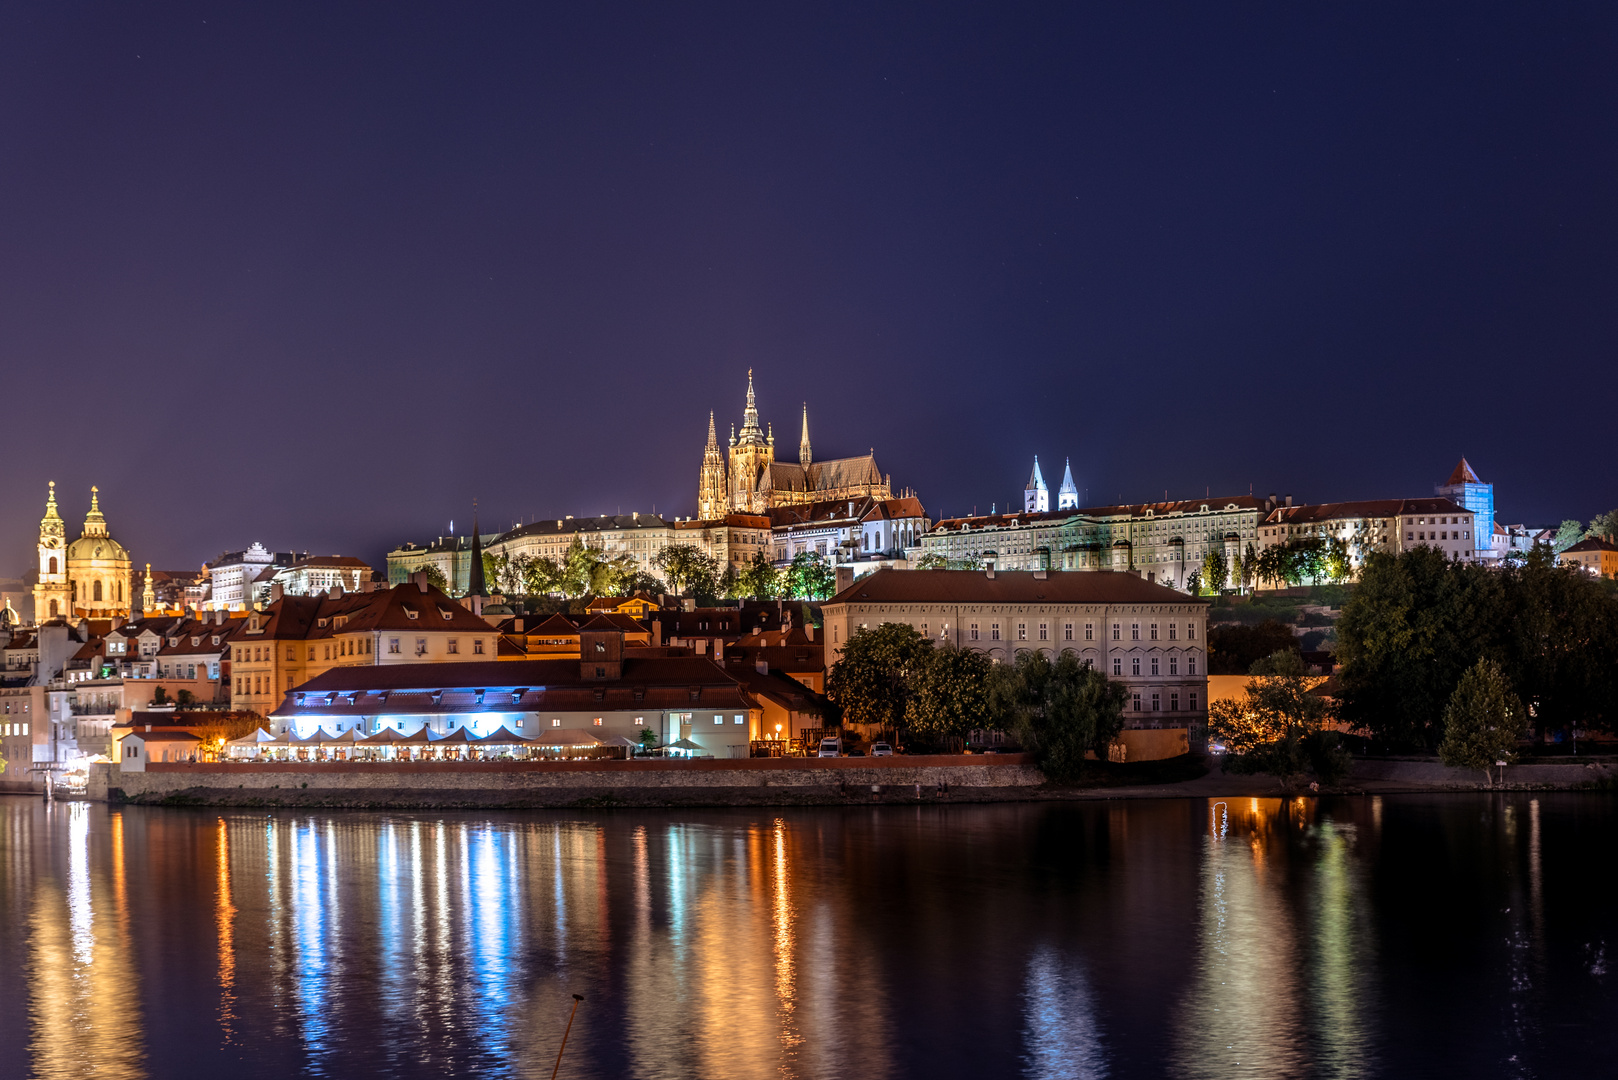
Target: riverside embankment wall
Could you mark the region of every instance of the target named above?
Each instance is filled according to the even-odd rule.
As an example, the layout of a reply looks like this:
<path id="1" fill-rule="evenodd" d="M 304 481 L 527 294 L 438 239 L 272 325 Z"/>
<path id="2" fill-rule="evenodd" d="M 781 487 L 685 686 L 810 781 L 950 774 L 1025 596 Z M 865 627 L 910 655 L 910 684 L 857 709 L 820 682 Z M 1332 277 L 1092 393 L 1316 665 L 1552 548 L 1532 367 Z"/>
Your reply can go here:
<path id="1" fill-rule="evenodd" d="M 872 758 L 541 762 L 151 763 L 144 772 L 124 771 L 114 764 L 92 766 L 88 798 L 111 801 L 286 801 L 319 798 L 366 805 L 494 804 L 503 803 L 556 805 L 591 798 L 625 802 L 697 800 L 763 802 L 777 797 L 786 802 L 856 793 L 927 789 L 988 789 L 1029 787 L 1045 782 L 1028 755 L 960 756 Z"/>

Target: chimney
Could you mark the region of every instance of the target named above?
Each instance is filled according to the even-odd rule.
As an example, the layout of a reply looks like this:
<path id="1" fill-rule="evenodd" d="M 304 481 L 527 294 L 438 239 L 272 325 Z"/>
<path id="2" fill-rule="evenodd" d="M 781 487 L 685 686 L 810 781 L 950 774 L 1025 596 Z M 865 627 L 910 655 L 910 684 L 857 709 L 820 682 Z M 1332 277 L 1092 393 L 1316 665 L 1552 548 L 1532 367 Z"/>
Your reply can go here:
<path id="1" fill-rule="evenodd" d="M 992 581 L 995 577 L 995 569 L 993 563 L 987 563 L 985 570 L 986 578 Z"/>
<path id="2" fill-rule="evenodd" d="M 515 633 L 524 633 L 524 628 L 525 622 L 521 617 L 514 619 L 513 628 Z"/>
<path id="3" fill-rule="evenodd" d="M 333 586 L 329 592 L 330 597 L 334 599 L 340 599 L 344 594 L 344 589 L 341 583 Z"/>
<path id="4" fill-rule="evenodd" d="M 720 638 L 713 639 L 714 651 L 714 658 L 716 662 L 723 663 L 724 659 L 724 641 Z"/>
<path id="5" fill-rule="evenodd" d="M 815 641 L 815 627 L 812 623 L 806 622 L 805 628 L 807 637 L 810 642 Z"/>
<path id="6" fill-rule="evenodd" d="M 410 580 L 415 584 L 420 592 L 424 593 L 428 592 L 429 586 L 427 575 L 425 571 L 419 571 L 410 575 Z"/>
<path id="7" fill-rule="evenodd" d="M 1278 504 L 1278 498 L 1276 493 L 1270 493 L 1267 500 L 1267 505 L 1266 509 L 1273 511 Z"/>
<path id="8" fill-rule="evenodd" d="M 278 582 L 272 582 L 269 591 L 269 602 L 273 604 L 281 600 L 284 594 L 284 589 L 282 583 Z"/>
<path id="9" fill-rule="evenodd" d="M 1285 505 L 1289 508 L 1293 506 L 1293 497 L 1290 493 L 1285 496 Z"/>

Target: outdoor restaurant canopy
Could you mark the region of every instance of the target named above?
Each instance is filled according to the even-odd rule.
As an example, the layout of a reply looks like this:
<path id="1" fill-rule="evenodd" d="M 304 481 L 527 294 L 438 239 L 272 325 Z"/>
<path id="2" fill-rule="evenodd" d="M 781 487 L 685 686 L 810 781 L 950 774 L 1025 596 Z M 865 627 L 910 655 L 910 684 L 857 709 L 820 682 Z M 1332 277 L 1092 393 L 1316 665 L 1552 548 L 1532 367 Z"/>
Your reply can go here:
<path id="1" fill-rule="evenodd" d="M 249 734 L 240 738 L 229 741 L 228 746 L 252 748 L 267 743 L 275 743 L 279 741 L 263 727 L 259 727 Z M 280 741 L 284 745 L 284 740 Z"/>
<path id="2" fill-rule="evenodd" d="M 392 728 L 385 727 L 373 734 L 359 741 L 358 745 L 374 746 L 385 745 L 425 745 L 431 741 L 427 729 L 423 728 L 408 736 L 404 735 Z"/>
<path id="3" fill-rule="evenodd" d="M 589 747 L 602 745 L 601 740 L 586 732 L 575 730 L 553 728 L 539 735 L 529 738 L 526 742 L 530 745 L 549 748 Z"/>
<path id="4" fill-rule="evenodd" d="M 533 741 L 516 733 L 502 724 L 500 728 L 488 735 L 476 740 L 479 745 L 530 745 Z"/>

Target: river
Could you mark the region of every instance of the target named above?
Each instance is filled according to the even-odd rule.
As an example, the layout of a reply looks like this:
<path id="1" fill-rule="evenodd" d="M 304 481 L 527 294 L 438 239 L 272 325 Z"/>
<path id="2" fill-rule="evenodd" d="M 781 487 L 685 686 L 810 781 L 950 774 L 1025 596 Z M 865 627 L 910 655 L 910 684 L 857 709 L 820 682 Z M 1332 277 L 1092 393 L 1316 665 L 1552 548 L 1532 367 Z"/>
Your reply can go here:
<path id="1" fill-rule="evenodd" d="M 123 807 L 0 796 L 0 1077 L 549 1077 L 576 993 L 582 995 L 559 1075 L 570 1077 L 1178 1077 L 1611 1076 L 1618 1001 L 1609 953 L 1618 945 L 1618 898 L 1608 877 L 1618 839 L 1618 804 L 1607 794 L 1507 794 L 1275 800 L 1172 800 L 860 809 L 462 813 L 262 812 Z"/>

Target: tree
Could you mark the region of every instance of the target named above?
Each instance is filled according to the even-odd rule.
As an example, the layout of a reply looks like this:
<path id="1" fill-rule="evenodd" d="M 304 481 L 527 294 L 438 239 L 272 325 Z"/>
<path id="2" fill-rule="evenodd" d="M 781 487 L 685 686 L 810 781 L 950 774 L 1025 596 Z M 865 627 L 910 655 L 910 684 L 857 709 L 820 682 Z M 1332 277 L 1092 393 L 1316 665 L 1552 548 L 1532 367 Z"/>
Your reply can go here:
<path id="1" fill-rule="evenodd" d="M 190 730 L 202 740 L 198 748 L 205 753 L 218 754 L 222 752 L 226 742 L 249 735 L 261 725 L 262 719 L 258 714 L 250 712 L 220 711 L 204 713 L 193 713 L 188 716 Z"/>
<path id="2" fill-rule="evenodd" d="M 653 565 L 663 576 L 675 593 L 681 595 L 714 595 L 718 585 L 719 571 L 714 558 L 693 545 L 677 544 L 665 547 L 652 560 Z"/>
<path id="3" fill-rule="evenodd" d="M 841 709 L 846 722 L 894 731 L 903 722 L 911 695 L 911 680 L 928 658 L 923 651 L 933 647 L 909 624 L 885 623 L 873 628 L 856 630 L 843 649 L 826 680 L 826 695 Z"/>
<path id="4" fill-rule="evenodd" d="M 916 654 L 904 715 L 904 727 L 928 739 L 964 738 L 974 729 L 992 726 L 987 687 L 992 665 L 986 656 L 976 651 L 947 644 Z"/>
<path id="5" fill-rule="evenodd" d="M 1552 542 L 1553 551 L 1558 554 L 1582 540 L 1585 535 L 1585 528 L 1581 522 L 1571 519 L 1565 519 L 1560 525 Z"/>
<path id="6" fill-rule="evenodd" d="M 426 574 L 426 579 L 429 585 L 443 591 L 448 592 L 449 584 L 443 570 L 435 563 L 423 563 L 412 572 Z"/>
<path id="7" fill-rule="evenodd" d="M 814 600 L 824 600 L 831 596 L 835 588 L 835 571 L 823 555 L 814 551 L 804 551 L 795 556 L 786 572 L 788 591 L 792 597 Z"/>
<path id="8" fill-rule="evenodd" d="M 1334 781 L 1347 774 L 1349 761 L 1334 732 L 1324 726 L 1335 717 L 1329 700 L 1312 692 L 1313 682 L 1297 652 L 1284 649 L 1254 664 L 1242 698 L 1217 700 L 1209 708 L 1209 738 L 1239 756 L 1235 771 L 1269 773 L 1283 778 L 1311 771 L 1324 781 Z"/>
<path id="9" fill-rule="evenodd" d="M 1020 653 L 1013 664 L 994 665 L 988 684 L 990 708 L 1000 726 L 1011 732 L 1019 744 L 1035 755 L 1036 762 L 1050 781 L 1067 784 L 1078 778 L 1088 752 L 1105 761 L 1108 747 L 1122 729 L 1127 689 L 1067 652 L 1053 661 L 1038 651 Z"/>
<path id="10" fill-rule="evenodd" d="M 735 588 L 738 596 L 756 599 L 772 599 L 780 596 L 782 591 L 781 573 L 764 557 L 763 552 L 756 552 L 752 561 L 737 575 Z"/>
<path id="11" fill-rule="evenodd" d="M 481 555 L 485 588 L 497 594 L 504 592 L 502 584 L 510 573 L 510 558 L 504 554 L 496 556 L 485 550 Z"/>
<path id="12" fill-rule="evenodd" d="M 1200 574 L 1198 570 L 1193 570 L 1186 576 L 1185 587 L 1185 591 L 1193 596 L 1197 596 L 1201 595 L 1202 585 Z"/>
<path id="13" fill-rule="evenodd" d="M 637 569 L 631 572 L 619 582 L 617 595 L 631 596 L 640 593 L 655 596 L 668 591 L 664 583 L 655 576 Z"/>
<path id="14" fill-rule="evenodd" d="M 1353 562 L 1349 545 L 1340 538 L 1333 537 L 1327 540 L 1324 550 L 1324 571 L 1329 580 L 1335 583 L 1345 582 L 1352 576 Z"/>
<path id="15" fill-rule="evenodd" d="M 637 737 L 643 751 L 648 751 L 654 748 L 659 741 L 659 737 L 656 731 L 650 726 L 646 726 L 641 729 Z"/>
<path id="16" fill-rule="evenodd" d="M 1226 587 L 1228 576 L 1228 564 L 1222 545 L 1218 547 L 1211 547 L 1203 558 L 1201 566 L 1201 580 L 1216 596 Z"/>
<path id="17" fill-rule="evenodd" d="M 1246 545 L 1241 557 L 1239 571 L 1241 588 L 1251 590 L 1254 584 L 1258 565 L 1258 554 L 1253 543 L 1249 541 Z"/>
<path id="18" fill-rule="evenodd" d="M 1516 745 L 1527 729 L 1527 714 L 1522 702 L 1512 691 L 1502 670 L 1491 660 L 1484 657 L 1463 674 L 1445 709 L 1444 736 L 1438 747 L 1439 759 L 1449 767 L 1483 769 L 1487 783 L 1493 784 L 1492 770 L 1497 764 L 1511 764 L 1517 760 Z"/>
<path id="19" fill-rule="evenodd" d="M 519 593 L 525 596 L 537 596 L 550 594 L 559 590 L 563 574 L 560 564 L 554 559 L 544 556 L 536 556 L 528 559 L 521 567 L 522 576 Z"/>
<path id="20" fill-rule="evenodd" d="M 1614 509 L 1592 520 L 1586 533 L 1586 537 L 1597 537 L 1604 538 L 1611 542 L 1618 541 L 1618 509 Z"/>

